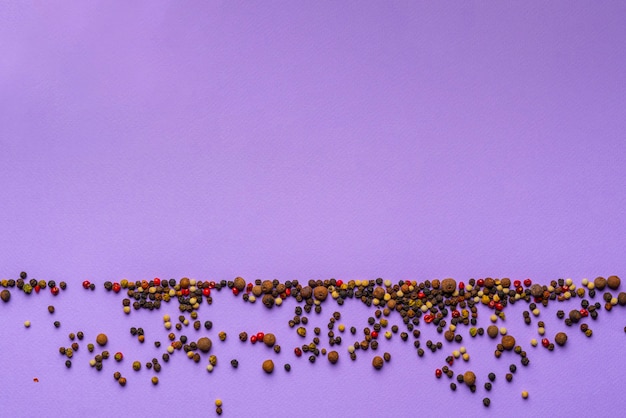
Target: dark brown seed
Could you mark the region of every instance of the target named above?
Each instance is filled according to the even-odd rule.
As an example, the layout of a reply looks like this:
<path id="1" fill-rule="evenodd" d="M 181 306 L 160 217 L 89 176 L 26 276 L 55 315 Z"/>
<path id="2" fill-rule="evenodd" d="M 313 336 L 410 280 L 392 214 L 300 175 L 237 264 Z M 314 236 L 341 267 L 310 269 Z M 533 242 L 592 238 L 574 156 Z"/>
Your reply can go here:
<path id="1" fill-rule="evenodd" d="M 0 299 L 4 302 L 6 303 L 10 301 L 11 295 L 10 291 L 6 289 L 5 289 L 0 292 Z"/>
<path id="2" fill-rule="evenodd" d="M 240 291 L 244 290 L 246 283 L 244 279 L 240 277 L 236 277 L 233 282 L 233 287 Z"/>
<path id="3" fill-rule="evenodd" d="M 610 289 L 615 290 L 620 286 L 621 281 L 619 277 L 614 275 L 607 277 L 607 284 Z"/>
<path id="4" fill-rule="evenodd" d="M 456 289 L 456 282 L 454 279 L 450 278 L 445 278 L 441 283 L 441 287 L 443 292 L 449 294 L 453 293 Z"/>
<path id="5" fill-rule="evenodd" d="M 543 288 L 541 285 L 537 284 L 533 284 L 530 289 L 530 292 L 533 297 L 538 298 L 542 296 L 543 296 Z"/>
<path id="6" fill-rule="evenodd" d="M 383 355 L 383 359 L 387 362 L 389 362 L 391 358 L 391 357 L 390 353 L 386 352 Z"/>
<path id="7" fill-rule="evenodd" d="M 380 370 L 383 366 L 384 362 L 383 358 L 379 356 L 375 356 L 372 361 L 372 364 L 375 369 Z"/>
<path id="8" fill-rule="evenodd" d="M 463 375 L 463 381 L 468 385 L 466 386 L 471 386 L 475 384 L 476 380 L 476 376 L 475 376 L 474 372 L 470 371 L 466 371 Z"/>
<path id="9" fill-rule="evenodd" d="M 313 291 L 314 298 L 320 301 L 324 301 L 327 298 L 328 294 L 328 290 L 326 287 L 322 286 L 316 286 L 314 290 Z"/>
<path id="10" fill-rule="evenodd" d="M 569 319 L 570 319 L 572 323 L 576 323 L 580 320 L 582 316 L 580 312 L 579 311 L 574 309 L 569 312 Z"/>
<path id="11" fill-rule="evenodd" d="M 266 360 L 262 363 L 262 368 L 265 372 L 269 374 L 273 372 L 274 368 L 274 364 L 272 360 L 270 359 Z"/>
<path id="12" fill-rule="evenodd" d="M 555 342 L 560 346 L 564 346 L 567 341 L 567 335 L 563 332 L 558 332 L 555 337 Z"/>
<path id="13" fill-rule="evenodd" d="M 501 343 L 505 350 L 512 350 L 515 346 L 515 338 L 510 335 L 506 335 L 502 337 L 502 339 Z"/>
<path id="14" fill-rule="evenodd" d="M 198 349 L 203 352 L 206 353 L 210 351 L 212 347 L 212 341 L 207 337 L 201 337 L 197 342 L 196 344 Z"/>
<path id="15" fill-rule="evenodd" d="M 101 333 L 97 335 L 96 340 L 97 344 L 101 346 L 103 346 L 107 344 L 108 340 L 107 336 L 103 333 Z"/>
<path id="16" fill-rule="evenodd" d="M 607 281 L 605 278 L 601 277 L 596 277 L 598 278 L 594 279 L 594 285 L 597 290 L 602 290 L 606 287 L 607 283 Z"/>
<path id="17" fill-rule="evenodd" d="M 264 344 L 268 347 L 272 347 L 274 346 L 276 342 L 276 338 L 274 334 L 270 333 L 266 333 L 268 334 L 264 334 L 263 341 Z"/>
<path id="18" fill-rule="evenodd" d="M 498 327 L 494 325 L 490 325 L 487 329 L 487 334 L 490 338 L 494 339 L 498 336 L 499 332 L 499 331 Z"/>
<path id="19" fill-rule="evenodd" d="M 52 314 L 56 311 L 55 310 L 54 306 L 50 305 L 49 307 L 48 305 L 48 311 L 51 315 Z"/>

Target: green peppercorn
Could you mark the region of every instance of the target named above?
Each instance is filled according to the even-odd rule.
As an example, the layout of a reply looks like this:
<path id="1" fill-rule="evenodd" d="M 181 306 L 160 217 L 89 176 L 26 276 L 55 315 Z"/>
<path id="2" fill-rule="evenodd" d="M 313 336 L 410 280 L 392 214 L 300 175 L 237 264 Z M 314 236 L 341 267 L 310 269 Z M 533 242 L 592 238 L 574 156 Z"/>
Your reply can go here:
<path id="1" fill-rule="evenodd" d="M 134 361 L 132 365 L 133 370 L 138 371 L 141 369 L 141 363 L 138 361 Z"/>
<path id="2" fill-rule="evenodd" d="M 157 385 L 159 381 L 158 377 L 157 376 L 153 376 L 151 379 L 151 381 L 153 385 Z"/>

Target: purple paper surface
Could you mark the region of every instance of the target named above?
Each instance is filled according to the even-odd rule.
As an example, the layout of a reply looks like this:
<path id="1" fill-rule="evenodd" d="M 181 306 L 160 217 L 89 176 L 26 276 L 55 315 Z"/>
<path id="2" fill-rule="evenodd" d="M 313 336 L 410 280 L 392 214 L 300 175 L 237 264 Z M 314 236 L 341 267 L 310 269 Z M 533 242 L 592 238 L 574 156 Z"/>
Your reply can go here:
<path id="1" fill-rule="evenodd" d="M 224 400 L 224 416 L 547 416 L 611 415 L 626 407 L 621 381 L 626 365 L 626 312 L 620 306 L 588 322 L 594 333 L 590 338 L 556 320 L 556 310 L 580 308 L 580 301 L 550 305 L 527 327 L 522 320 L 526 304 L 507 307 L 505 325 L 523 344 L 532 362 L 525 369 L 511 352 L 495 360 L 493 339 L 470 337 L 464 328 L 464 341 L 418 359 L 411 341 L 381 339 L 378 354 L 389 351 L 393 359 L 378 373 L 371 367 L 372 351 L 364 352 L 352 363 L 345 348 L 357 338 L 345 335 L 337 365 L 294 358 L 293 347 L 302 343 L 287 324 L 297 303 L 290 299 L 278 310 L 247 304 L 223 290 L 199 310 L 200 320 L 212 319 L 211 336 L 220 362 L 213 373 L 177 354 L 162 369 L 159 386 L 151 386 L 149 370 L 131 371 L 134 358 L 145 362 L 163 353 L 152 342 L 167 340 L 161 316 L 179 314 L 174 302 L 155 312 L 122 313 L 121 295 L 104 292 L 104 280 L 194 277 L 201 280 L 264 279 L 409 279 L 507 277 L 546 284 L 552 279 L 618 275 L 625 279 L 626 131 L 626 4 L 621 2 L 308 2 L 36 2 L 0 1 L 0 278 L 16 278 L 23 269 L 37 279 L 68 281 L 68 290 L 55 298 L 47 291 L 28 296 L 14 292 L 9 304 L 0 303 L 0 416 L 213 416 L 215 398 Z M 67 334 L 83 330 L 89 343 L 100 331 L 109 334 L 109 351 L 124 351 L 124 362 L 108 361 L 100 373 L 89 367 L 86 347 L 81 347 L 69 371 L 57 347 L 70 344 Z M 479 378 L 477 394 L 461 386 L 451 393 L 447 377 L 437 380 L 433 372 L 461 344 L 471 353 L 470 362 L 456 361 L 455 372 L 473 369 Z M 537 334 L 536 320 L 545 320 L 548 338 L 564 329 L 570 337 L 567 345 L 552 352 L 528 344 Z M 353 299 L 340 308 L 343 322 L 362 331 L 374 310 Z M 281 354 L 237 340 L 241 330 L 274 332 L 284 350 Z M 337 304 L 330 300 L 308 326 L 324 327 Z M 146 343 L 141 345 L 127 331 L 133 326 L 146 329 Z M 274 358 L 278 369 L 270 376 L 261 371 L 263 359 Z M 422 340 L 444 341 L 431 327 L 422 327 Z M 490 370 L 499 375 L 490 394 L 482 387 Z M 119 368 L 129 385 L 120 388 L 111 375 Z M 510 384 L 503 376 L 512 362 L 519 367 Z M 488 327 L 490 311 L 480 311 L 479 326 Z M 87 278 L 98 285 L 93 293 L 79 285 Z M 225 343 L 216 340 L 221 329 L 229 333 Z M 231 358 L 240 360 L 236 371 L 228 365 Z M 281 368 L 286 361 L 293 366 L 289 375 Z M 486 395 L 493 401 L 488 409 L 481 402 Z M 187 328 L 190 339 L 204 334 Z M 397 314 L 389 322 L 402 324 Z"/>

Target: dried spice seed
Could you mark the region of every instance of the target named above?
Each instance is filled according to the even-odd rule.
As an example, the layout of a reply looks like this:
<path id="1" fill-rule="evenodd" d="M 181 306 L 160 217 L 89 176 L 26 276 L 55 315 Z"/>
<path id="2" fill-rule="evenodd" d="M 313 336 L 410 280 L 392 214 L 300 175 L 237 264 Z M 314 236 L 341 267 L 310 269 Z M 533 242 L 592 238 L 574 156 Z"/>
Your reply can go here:
<path id="1" fill-rule="evenodd" d="M 272 360 L 270 359 L 266 360 L 262 363 L 262 368 L 266 373 L 270 374 L 273 372 L 274 368 L 274 364 Z"/>
<path id="2" fill-rule="evenodd" d="M 564 346 L 567 341 L 567 335 L 563 332 L 558 332 L 555 337 L 555 342 L 560 346 Z"/>
<path id="3" fill-rule="evenodd" d="M 98 345 L 103 346 L 107 344 L 108 340 L 107 336 L 103 333 L 99 333 L 96 338 L 96 342 Z"/>
<path id="4" fill-rule="evenodd" d="M 375 356 L 372 361 L 372 365 L 375 369 L 380 370 L 383 366 L 384 362 L 383 358 L 379 356 Z"/>

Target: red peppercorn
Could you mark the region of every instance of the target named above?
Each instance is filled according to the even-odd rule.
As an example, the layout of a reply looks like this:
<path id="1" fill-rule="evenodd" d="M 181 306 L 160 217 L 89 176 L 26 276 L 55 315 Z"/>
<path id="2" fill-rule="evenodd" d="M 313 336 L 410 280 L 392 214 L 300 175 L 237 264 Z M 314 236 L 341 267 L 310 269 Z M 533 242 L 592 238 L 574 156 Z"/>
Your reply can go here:
<path id="1" fill-rule="evenodd" d="M 257 342 L 257 336 L 255 335 L 251 335 L 250 337 L 250 341 L 253 345 L 254 344 Z"/>
<path id="2" fill-rule="evenodd" d="M 434 315 L 430 314 L 428 314 L 424 316 L 424 319 L 426 323 L 431 323 L 434 319 Z"/>
<path id="3" fill-rule="evenodd" d="M 582 308 L 581 310 L 580 308 L 580 313 L 582 317 L 588 317 L 589 313 L 587 309 Z"/>
<path id="4" fill-rule="evenodd" d="M 547 338 L 543 338 L 542 341 L 542 346 L 547 347 L 548 347 L 550 343 L 548 339 Z"/>
<path id="5" fill-rule="evenodd" d="M 496 302 L 498 303 L 495 303 L 495 308 L 497 311 L 501 311 L 503 310 L 503 306 L 500 302 Z"/>
<path id="6" fill-rule="evenodd" d="M 38 293 L 40 292 L 41 288 L 39 285 L 36 285 L 34 288 L 35 292 Z"/>
<path id="7" fill-rule="evenodd" d="M 443 374 L 441 369 L 436 369 L 435 372 L 436 377 L 439 378 L 443 375 L 441 374 Z"/>
<path id="8" fill-rule="evenodd" d="M 562 290 L 565 292 L 569 290 L 569 286 L 565 285 L 563 287 L 562 285 Z"/>
<path id="9" fill-rule="evenodd" d="M 490 302 L 489 300 L 488 307 L 492 309 L 495 308 L 495 301 L 491 300 Z"/>
<path id="10" fill-rule="evenodd" d="M 56 286 L 55 286 L 50 289 L 50 290 L 52 294 L 53 295 L 55 296 L 59 294 L 59 288 Z"/>
<path id="11" fill-rule="evenodd" d="M 425 294 L 423 291 L 420 291 L 418 294 L 418 298 L 422 299 L 425 298 L 426 295 Z"/>
<path id="12" fill-rule="evenodd" d="M 161 283 L 161 279 L 157 277 L 156 279 L 155 277 L 153 281 L 155 286 L 160 286 Z"/>
<path id="13" fill-rule="evenodd" d="M 202 291 L 203 295 L 206 297 L 210 296 L 211 292 L 210 288 L 206 287 L 204 287 Z"/>
<path id="14" fill-rule="evenodd" d="M 264 333 L 262 332 L 258 332 L 256 336 L 256 337 L 258 341 L 262 341 L 264 337 Z"/>
<path id="15" fill-rule="evenodd" d="M 297 357 L 301 357 L 302 353 L 302 350 L 298 347 L 297 346 L 294 350 L 294 352 Z"/>
<path id="16" fill-rule="evenodd" d="M 209 288 L 213 289 L 213 287 L 214 289 L 216 285 L 215 281 L 210 281 L 209 284 Z"/>
<path id="17" fill-rule="evenodd" d="M 372 331 L 371 334 L 370 334 L 373 339 L 376 339 L 378 336 L 378 332 L 376 331 Z"/>
<path id="18" fill-rule="evenodd" d="M 336 280 L 336 285 L 337 287 L 341 287 L 343 285 L 343 281 L 341 280 Z"/>
<path id="19" fill-rule="evenodd" d="M 532 282 L 533 281 L 529 278 L 526 278 L 524 281 L 524 285 L 527 287 L 531 286 Z"/>
<path id="20" fill-rule="evenodd" d="M 291 291 L 288 287 L 285 291 L 285 295 L 288 296 L 292 295 L 291 294 Z"/>
<path id="21" fill-rule="evenodd" d="M 184 296 L 189 296 L 190 292 L 189 289 L 181 289 L 181 294 Z"/>
<path id="22" fill-rule="evenodd" d="M 452 311 L 452 317 L 454 318 L 458 318 L 460 316 L 460 312 L 456 309 Z"/>
<path id="23" fill-rule="evenodd" d="M 253 285 L 252 283 L 248 283 L 246 287 L 246 292 L 249 293 L 252 291 Z"/>
<path id="24" fill-rule="evenodd" d="M 522 286 L 518 286 L 516 289 L 516 293 L 520 294 L 524 292 L 524 290 Z"/>
<path id="25" fill-rule="evenodd" d="M 484 286 L 484 280 L 482 279 L 478 279 L 477 282 L 477 286 L 481 287 Z"/>
<path id="26" fill-rule="evenodd" d="M 119 293 L 121 289 L 121 285 L 119 283 L 115 282 L 112 286 L 112 290 L 116 293 Z"/>
<path id="27" fill-rule="evenodd" d="M 521 281 L 519 280 L 514 280 L 513 284 L 515 288 L 516 286 L 516 288 L 520 286 L 521 286 Z"/>
<path id="28" fill-rule="evenodd" d="M 464 282 L 459 282 L 458 287 L 461 290 L 463 290 L 465 286 Z"/>
<path id="29" fill-rule="evenodd" d="M 239 290 L 238 289 L 233 287 L 232 289 L 232 293 L 236 296 L 239 294 Z"/>
<path id="30" fill-rule="evenodd" d="M 90 285 L 90 282 L 88 280 L 84 280 L 82 284 L 83 288 L 88 289 L 89 289 Z"/>

